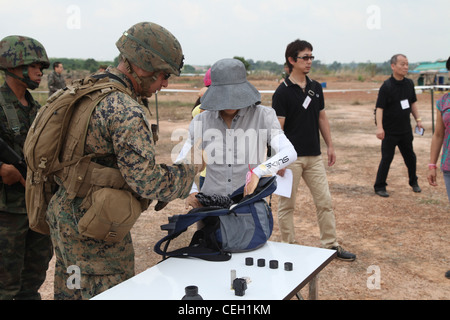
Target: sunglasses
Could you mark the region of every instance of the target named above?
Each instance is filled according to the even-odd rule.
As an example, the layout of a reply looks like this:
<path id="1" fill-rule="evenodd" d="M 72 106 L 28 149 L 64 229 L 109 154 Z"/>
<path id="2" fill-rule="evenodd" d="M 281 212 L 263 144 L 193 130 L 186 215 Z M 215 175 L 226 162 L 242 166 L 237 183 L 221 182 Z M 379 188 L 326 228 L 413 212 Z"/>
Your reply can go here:
<path id="1" fill-rule="evenodd" d="M 313 56 L 306 56 L 308 55 L 301 57 L 300 56 L 296 57 L 305 61 L 311 60 L 312 61 L 316 58 Z"/>
<path id="2" fill-rule="evenodd" d="M 164 80 L 168 80 L 170 78 L 171 74 L 169 73 L 164 73 Z"/>

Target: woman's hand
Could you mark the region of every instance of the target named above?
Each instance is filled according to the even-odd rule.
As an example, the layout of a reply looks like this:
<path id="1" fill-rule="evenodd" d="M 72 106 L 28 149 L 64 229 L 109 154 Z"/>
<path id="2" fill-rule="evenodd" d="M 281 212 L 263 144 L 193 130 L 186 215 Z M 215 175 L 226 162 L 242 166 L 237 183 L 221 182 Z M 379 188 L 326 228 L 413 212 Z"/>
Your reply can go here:
<path id="1" fill-rule="evenodd" d="M 258 185 L 259 181 L 259 177 L 255 174 L 252 173 L 249 182 L 245 185 L 244 190 L 244 196 L 248 195 L 253 193 Z"/>

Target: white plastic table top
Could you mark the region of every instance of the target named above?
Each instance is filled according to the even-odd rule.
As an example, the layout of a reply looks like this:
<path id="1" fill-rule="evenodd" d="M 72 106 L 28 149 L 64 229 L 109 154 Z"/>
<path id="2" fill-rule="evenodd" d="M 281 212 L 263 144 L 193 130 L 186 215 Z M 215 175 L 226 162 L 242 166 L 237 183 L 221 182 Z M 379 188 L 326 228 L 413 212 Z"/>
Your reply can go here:
<path id="1" fill-rule="evenodd" d="M 185 286 L 196 285 L 199 289 L 199 293 L 204 300 L 273 300 L 290 299 L 325 267 L 336 256 L 336 250 L 331 250 L 269 241 L 262 247 L 254 251 L 242 253 L 233 253 L 231 260 L 224 262 L 212 262 L 194 258 L 169 258 L 108 290 L 92 298 L 94 300 L 180 300 L 185 294 Z M 249 277 L 251 281 L 247 286 L 244 296 L 236 296 L 234 290 L 231 289 L 231 270 L 235 270 L 238 278 Z M 269 260 L 278 260 L 278 269 L 270 269 Z M 293 271 L 284 270 L 284 262 L 293 262 Z M 247 257 L 253 257 L 254 263 L 251 267 L 244 264 Z M 265 267 L 257 267 L 257 259 L 265 259 Z"/>

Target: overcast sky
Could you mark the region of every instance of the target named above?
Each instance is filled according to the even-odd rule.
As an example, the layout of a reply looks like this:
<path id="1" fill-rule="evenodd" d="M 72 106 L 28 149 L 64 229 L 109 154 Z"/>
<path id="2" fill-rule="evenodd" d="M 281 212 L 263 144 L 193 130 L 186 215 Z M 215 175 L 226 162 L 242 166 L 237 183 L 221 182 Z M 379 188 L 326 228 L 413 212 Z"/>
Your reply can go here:
<path id="1" fill-rule="evenodd" d="M 12 1 L 0 0 L 0 38 L 13 34 L 26 35 L 37 39 L 45 46 L 49 57 L 90 58 L 97 60 L 112 60 L 119 54 L 114 44 L 124 31 L 134 24 L 143 21 L 155 22 L 165 27 L 177 37 L 181 44 L 186 58 L 185 63 L 193 65 L 209 65 L 220 59 L 240 56 L 249 59 L 284 63 L 284 54 L 287 43 L 299 38 L 311 42 L 314 48 L 313 54 L 323 63 L 342 62 L 385 62 L 395 53 L 405 53 L 411 62 L 445 60 L 450 56 L 450 0 L 322 0 L 318 1 L 306 0 L 166 0 L 162 1 L 144 0 L 18 0 Z"/>

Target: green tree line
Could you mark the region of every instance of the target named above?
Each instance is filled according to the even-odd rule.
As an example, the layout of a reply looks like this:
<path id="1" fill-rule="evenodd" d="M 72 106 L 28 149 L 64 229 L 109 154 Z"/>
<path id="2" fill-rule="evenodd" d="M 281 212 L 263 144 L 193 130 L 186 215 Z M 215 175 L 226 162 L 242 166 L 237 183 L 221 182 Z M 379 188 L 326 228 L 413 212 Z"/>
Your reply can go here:
<path id="1" fill-rule="evenodd" d="M 312 62 L 314 72 L 326 75 L 330 75 L 345 72 L 363 73 L 372 76 L 379 74 L 391 74 L 390 60 L 380 63 L 369 62 L 361 63 L 354 62 L 348 63 L 342 63 L 335 61 L 330 64 L 322 63 L 319 59 Z M 118 57 L 113 61 L 97 61 L 91 58 L 87 59 L 59 58 L 51 58 L 50 60 L 51 64 L 56 61 L 63 63 L 64 67 L 67 71 L 76 70 L 87 70 L 91 72 L 97 71 L 100 65 L 117 65 L 118 61 Z M 271 61 L 255 61 L 251 59 L 246 59 L 243 57 L 235 56 L 234 58 L 241 60 L 244 64 L 247 70 L 253 72 L 265 72 L 275 74 L 280 74 L 283 72 L 284 65 Z M 211 66 L 206 66 L 200 70 L 191 65 L 187 64 L 183 68 L 182 73 L 188 74 L 195 73 L 203 73 Z M 410 70 L 412 70 L 418 65 L 410 64 Z"/>
<path id="2" fill-rule="evenodd" d="M 113 61 L 97 61 L 92 58 L 85 59 L 63 58 L 50 58 L 50 69 L 53 69 L 53 62 L 60 62 L 63 64 L 64 68 L 67 72 L 78 70 L 87 70 L 90 72 L 94 72 L 98 70 L 101 65 L 115 65 L 118 60 L 118 57 Z"/>

